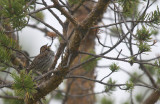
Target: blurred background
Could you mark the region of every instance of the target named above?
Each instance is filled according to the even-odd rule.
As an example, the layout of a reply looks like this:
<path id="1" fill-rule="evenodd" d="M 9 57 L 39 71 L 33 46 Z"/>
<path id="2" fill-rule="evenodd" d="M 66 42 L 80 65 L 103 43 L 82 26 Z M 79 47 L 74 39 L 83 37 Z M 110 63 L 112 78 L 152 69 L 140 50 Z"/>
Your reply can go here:
<path id="1" fill-rule="evenodd" d="M 19 31 L 19 36 L 20 44 L 23 50 L 27 51 L 31 57 L 34 56 L 38 55 L 40 51 L 40 47 L 43 45 L 52 43 L 50 38 L 45 37 L 45 34 L 35 29 L 29 27 L 25 27 L 20 33 Z M 129 78 L 128 73 L 124 72 L 126 71 L 130 73 L 136 72 L 140 74 L 140 73 L 144 73 L 140 70 L 139 69 L 139 65 L 137 64 L 133 64 L 133 66 L 126 62 L 115 61 L 113 60 L 102 59 L 98 61 L 98 63 L 95 74 L 97 80 L 98 79 L 99 80 L 106 76 L 106 73 L 110 73 L 110 71 L 108 68 L 109 64 L 110 65 L 114 62 L 118 64 L 122 70 L 121 70 L 116 73 L 116 72 L 110 76 L 114 81 L 115 79 L 117 83 L 126 83 L 126 82 Z M 97 104 L 99 104 L 100 100 L 104 97 L 108 97 L 110 99 L 114 101 L 114 104 L 122 104 L 125 100 L 130 98 L 130 93 L 129 91 L 121 90 L 117 87 L 116 90 L 109 94 L 105 93 L 99 94 L 96 95 Z M 117 42 L 117 38 L 113 36 L 108 35 L 106 35 L 112 33 L 108 30 L 102 28 L 99 30 L 103 31 L 97 35 L 99 36 L 101 42 L 105 42 L 106 41 L 105 45 L 111 46 L 113 42 L 113 44 Z M 44 21 L 52 26 L 62 33 L 62 28 L 54 17 L 46 10 L 44 12 L 43 10 L 44 17 Z M 151 49 L 152 51 L 142 55 L 144 59 L 149 59 L 160 55 L 160 46 L 159 42 L 157 42 Z M 103 22 L 109 24 L 113 22 L 109 18 L 115 17 L 112 11 L 108 9 L 104 16 Z M 97 39 L 95 39 L 96 43 L 96 48 L 95 46 L 96 54 L 98 54 L 106 50 L 98 43 Z M 129 53 L 124 44 L 120 44 L 117 49 L 118 50 L 123 50 L 123 54 L 128 55 Z M 100 92 L 104 90 L 104 85 L 103 85 L 96 83 L 95 88 L 95 92 Z M 57 38 L 56 38 L 51 48 L 55 52 L 56 52 L 59 45 L 59 42 Z M 133 95 L 136 95 L 139 91 L 143 92 L 147 89 L 143 87 L 135 87 Z M 148 13 L 155 10 L 157 6 L 160 6 L 160 1 L 158 1 L 147 11 Z M 66 20 L 64 16 L 58 11 L 56 9 L 52 9 L 61 19 L 61 20 L 65 21 Z M 52 99 L 50 103 L 51 104 L 61 104 L 61 100 L 53 99 Z M 117 56 L 117 51 L 113 51 L 106 55 L 109 56 Z M 139 6 L 140 11 L 146 4 L 146 1 Z M 159 34 L 154 37 L 152 37 L 158 41 L 159 41 L 159 38 L 160 39 Z M 64 89 L 64 83 L 60 84 L 60 89 Z M 38 26 L 42 28 L 46 26 L 37 23 Z M 28 23 L 33 24 L 36 22 L 32 20 Z M 45 1 L 48 2 L 46 3 L 50 5 L 53 4 L 49 1 Z M 135 51 L 139 50 L 135 46 L 134 51 Z M 148 79 L 144 77 L 143 79 L 148 81 Z M 107 77 L 104 81 L 104 82 L 108 80 L 108 78 Z M 41 8 L 41 6 L 37 6 L 36 8 Z M 102 22 L 98 24 L 103 26 Z M 160 104 L 160 102 L 158 103 L 156 104 Z"/>

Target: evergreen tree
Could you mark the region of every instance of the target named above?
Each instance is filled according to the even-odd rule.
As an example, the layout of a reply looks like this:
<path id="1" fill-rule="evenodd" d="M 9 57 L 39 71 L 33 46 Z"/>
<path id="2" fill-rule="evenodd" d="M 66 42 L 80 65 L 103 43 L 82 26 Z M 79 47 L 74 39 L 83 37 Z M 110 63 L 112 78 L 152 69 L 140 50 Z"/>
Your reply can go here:
<path id="1" fill-rule="evenodd" d="M 54 98 L 63 100 L 63 104 L 70 104 L 81 103 L 86 104 L 90 103 L 92 104 L 96 102 L 103 104 L 114 104 L 116 99 L 117 98 L 107 97 L 107 94 L 111 95 L 117 90 L 126 90 L 130 95 L 129 99 L 122 102 L 125 104 L 141 103 L 146 104 L 153 104 L 158 101 L 160 94 L 159 88 L 160 76 L 159 78 L 160 70 L 160 56 L 152 57 L 147 58 L 153 52 L 153 48 L 155 47 L 159 48 L 159 36 L 160 14 L 158 0 L 100 0 L 96 1 L 92 0 L 70 0 L 66 1 L 58 0 L 51 0 L 51 4 L 44 0 L 40 1 L 36 0 L 0 0 L 0 75 L 0 87 L 2 91 L 0 94 L 0 98 L 2 98 L 4 104 L 25 104 L 44 103 L 48 103 L 50 99 Z M 55 54 L 54 61 L 51 68 L 42 73 L 27 69 L 32 61 L 27 52 L 23 51 L 19 43 L 18 33 L 27 26 L 39 30 L 45 34 L 45 38 L 49 37 L 53 41 L 54 37 L 58 39 L 60 44 L 57 49 L 57 53 Z M 44 10 L 49 11 L 59 23 L 63 29 L 61 33 L 54 24 L 50 25 L 44 19 Z M 114 80 L 112 76 L 122 72 L 126 73 L 130 78 L 124 83 L 122 83 L 118 80 Z M 108 73 L 104 73 L 106 76 L 99 76 L 104 78 L 99 79 L 97 78 L 95 68 L 97 68 L 97 72 L 101 68 L 106 69 Z M 101 92 L 94 92 L 95 83 L 98 83 L 104 86 L 104 90 Z M 60 89 L 58 86 L 67 78 L 66 89 Z M 55 12 L 55 9 L 59 11 L 66 19 L 64 22 Z M 48 94 L 53 95 L 53 90 L 57 93 L 49 99 L 42 99 Z M 126 69 L 120 64 L 117 63 L 125 63 L 130 66 Z M 134 65 L 138 65 L 138 71 L 131 71 Z M 101 47 L 102 49 L 96 53 L 94 47 Z M 144 88 L 137 93 L 136 92 L 136 88 Z M 39 24 L 43 24 L 46 28 L 41 28 Z M 104 93 L 103 98 L 97 95 Z M 34 20 L 34 24 L 30 24 L 30 20 Z M 42 8 L 36 8 L 39 4 Z M 101 98 L 96 100 L 95 97 L 100 97 Z M 156 6 L 155 10 L 150 9 Z M 60 63 L 56 62 L 60 59 Z"/>

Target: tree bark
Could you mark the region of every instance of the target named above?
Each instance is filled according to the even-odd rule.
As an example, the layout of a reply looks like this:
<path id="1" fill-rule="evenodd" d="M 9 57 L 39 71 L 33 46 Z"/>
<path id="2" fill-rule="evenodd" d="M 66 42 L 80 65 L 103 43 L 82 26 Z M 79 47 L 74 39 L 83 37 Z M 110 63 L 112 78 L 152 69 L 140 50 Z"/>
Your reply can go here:
<path id="1" fill-rule="evenodd" d="M 60 85 L 64 78 L 68 73 L 69 71 L 69 67 L 72 62 L 73 64 L 73 62 L 75 59 L 77 57 L 80 44 L 84 38 L 87 34 L 90 29 L 90 27 L 94 26 L 95 22 L 99 20 L 99 19 L 104 13 L 110 2 L 110 0 L 99 0 L 95 7 L 94 8 L 86 18 L 80 23 L 75 22 L 75 19 L 68 15 L 65 11 L 60 4 L 56 3 L 59 1 L 55 0 L 52 0 L 55 6 L 63 15 L 68 16 L 68 18 L 76 27 L 74 34 L 72 35 L 72 39 L 70 39 L 68 48 L 67 46 L 65 51 L 64 56 L 61 62 L 55 70 L 60 71 L 58 72 L 62 75 L 55 75 L 51 76 L 51 78 L 40 84 L 37 89 L 39 91 L 33 94 L 33 98 L 27 100 L 26 104 L 32 104 L 49 93 L 54 90 Z M 70 60 L 70 62 L 68 63 L 68 60 Z M 63 67 L 66 66 L 68 67 Z"/>
<path id="2" fill-rule="evenodd" d="M 156 91 L 152 92 L 148 98 L 142 103 L 144 104 L 155 104 L 158 100 L 160 96 L 160 92 L 159 91 Z"/>
<path id="3" fill-rule="evenodd" d="M 86 94 L 93 93 L 94 91 L 94 82 L 89 81 L 82 79 L 68 79 L 67 84 L 67 86 L 66 95 L 63 103 L 66 104 L 93 104 L 95 101 L 95 95 L 93 94 L 85 96 L 85 93 Z M 95 37 L 96 31 L 93 30 L 89 32 L 82 41 L 80 45 L 79 51 L 92 52 L 94 52 L 95 42 Z M 82 22 L 85 19 L 92 9 L 94 5 L 95 4 L 91 1 L 86 1 L 88 2 L 84 2 L 82 6 L 74 13 L 74 16 L 78 22 Z M 94 79 L 95 78 L 94 73 L 95 72 L 94 69 L 96 68 L 92 67 L 90 68 L 92 69 L 87 70 L 82 66 L 71 73 L 71 75 L 83 75 L 90 78 Z M 72 67 L 81 63 L 81 61 L 85 59 L 88 56 L 86 55 L 78 55 L 74 61 L 71 66 Z M 69 30 L 68 35 L 71 33 L 74 28 L 74 26 L 70 24 L 69 26 Z M 68 96 L 67 94 L 71 95 L 74 95 L 72 96 Z M 83 94 L 84 96 L 82 96 Z"/>

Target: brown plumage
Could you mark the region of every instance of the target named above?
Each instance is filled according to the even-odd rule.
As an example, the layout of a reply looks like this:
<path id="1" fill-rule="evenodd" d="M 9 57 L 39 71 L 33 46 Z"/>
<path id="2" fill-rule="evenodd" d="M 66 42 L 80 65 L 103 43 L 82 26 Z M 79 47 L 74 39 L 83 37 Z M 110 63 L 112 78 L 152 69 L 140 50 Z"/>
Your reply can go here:
<path id="1" fill-rule="evenodd" d="M 45 71 L 46 71 L 50 68 L 53 63 L 54 59 L 54 53 L 51 49 L 50 51 L 50 46 L 45 45 L 41 47 L 40 50 L 40 54 L 37 56 L 35 58 L 31 64 L 28 68 L 28 70 L 33 70 L 33 72 L 38 71 L 42 73 Z"/>

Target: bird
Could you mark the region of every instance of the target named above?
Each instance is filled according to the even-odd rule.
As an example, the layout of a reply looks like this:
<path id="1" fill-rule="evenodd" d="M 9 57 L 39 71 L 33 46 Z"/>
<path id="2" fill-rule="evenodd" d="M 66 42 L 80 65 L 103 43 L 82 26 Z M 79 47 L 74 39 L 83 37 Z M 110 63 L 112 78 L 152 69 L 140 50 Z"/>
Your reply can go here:
<path id="1" fill-rule="evenodd" d="M 32 70 L 34 72 L 38 72 L 42 73 L 46 72 L 49 68 L 51 68 L 52 65 L 54 60 L 54 56 L 55 56 L 54 52 L 50 49 L 51 45 L 47 46 L 47 45 L 48 44 L 44 45 L 40 48 L 40 54 L 36 56 L 32 62 L 27 69 L 28 69 L 28 71 Z"/>

